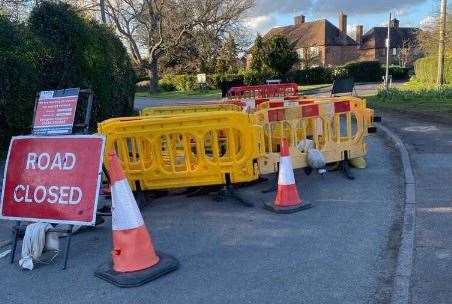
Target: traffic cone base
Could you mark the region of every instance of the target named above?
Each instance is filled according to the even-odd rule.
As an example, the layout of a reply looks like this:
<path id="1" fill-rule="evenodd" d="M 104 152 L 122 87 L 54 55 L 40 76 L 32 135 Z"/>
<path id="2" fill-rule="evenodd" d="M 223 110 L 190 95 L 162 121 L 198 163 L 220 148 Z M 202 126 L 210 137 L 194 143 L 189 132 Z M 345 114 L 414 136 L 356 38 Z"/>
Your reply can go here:
<path id="1" fill-rule="evenodd" d="M 311 208 L 313 204 L 305 203 L 300 203 L 296 205 L 288 206 L 278 206 L 273 203 L 274 202 L 264 203 L 264 208 L 270 211 L 280 214 L 287 214 L 294 213 Z"/>
<path id="2" fill-rule="evenodd" d="M 119 287 L 127 288 L 140 286 L 152 281 L 166 274 L 176 270 L 179 268 L 179 264 L 178 260 L 170 255 L 161 252 L 157 252 L 158 259 L 158 263 L 149 268 L 138 271 L 128 272 L 118 272 L 114 270 L 112 262 L 106 263 L 98 267 L 98 268 L 95 272 L 95 276 Z"/>

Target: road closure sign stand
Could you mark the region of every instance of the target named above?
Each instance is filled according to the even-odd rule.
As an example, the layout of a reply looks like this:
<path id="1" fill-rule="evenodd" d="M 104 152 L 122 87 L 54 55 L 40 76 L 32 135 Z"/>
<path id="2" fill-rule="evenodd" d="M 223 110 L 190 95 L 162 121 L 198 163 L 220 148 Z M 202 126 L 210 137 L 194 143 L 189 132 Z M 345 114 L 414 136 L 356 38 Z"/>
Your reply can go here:
<path id="1" fill-rule="evenodd" d="M 30 221 L 68 224 L 73 225 L 95 225 L 98 196 L 101 178 L 103 153 L 105 140 L 103 136 L 93 135 L 74 135 L 72 136 L 23 136 L 13 137 L 10 144 L 3 183 L 3 189 L 0 208 L 1 212 L 0 218 L 21 221 Z"/>
<path id="2" fill-rule="evenodd" d="M 58 135 L 71 134 L 72 132 L 80 89 L 78 88 L 70 88 L 72 89 L 67 89 L 51 91 L 40 91 L 35 107 L 34 117 L 32 135 Z"/>

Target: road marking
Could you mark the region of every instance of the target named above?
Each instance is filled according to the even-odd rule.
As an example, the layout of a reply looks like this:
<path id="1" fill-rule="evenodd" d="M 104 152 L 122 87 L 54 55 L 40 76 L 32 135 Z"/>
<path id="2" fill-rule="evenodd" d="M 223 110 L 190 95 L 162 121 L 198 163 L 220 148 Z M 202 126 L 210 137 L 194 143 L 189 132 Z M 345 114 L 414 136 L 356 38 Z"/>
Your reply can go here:
<path id="1" fill-rule="evenodd" d="M 435 252 L 436 257 L 439 259 L 445 259 L 450 258 L 450 252 L 448 250 L 444 249 L 440 249 Z"/>
<path id="2" fill-rule="evenodd" d="M 439 213 L 452 213 L 452 207 L 432 207 L 430 208 L 417 208 L 417 211 L 422 212 Z"/>
<path id="3" fill-rule="evenodd" d="M 0 258 L 6 257 L 10 252 L 11 254 L 11 251 L 13 250 L 9 249 L 5 251 L 0 253 Z"/>
<path id="4" fill-rule="evenodd" d="M 432 125 L 430 126 L 415 126 L 407 127 L 403 128 L 404 131 L 413 132 L 430 132 L 437 131 L 439 130 L 437 126 Z"/>

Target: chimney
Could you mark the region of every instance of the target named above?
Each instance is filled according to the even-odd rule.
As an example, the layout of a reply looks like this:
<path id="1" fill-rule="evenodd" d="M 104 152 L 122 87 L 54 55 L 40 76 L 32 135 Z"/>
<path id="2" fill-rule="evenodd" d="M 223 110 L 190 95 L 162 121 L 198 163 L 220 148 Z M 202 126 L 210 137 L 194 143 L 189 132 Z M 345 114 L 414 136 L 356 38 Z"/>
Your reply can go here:
<path id="1" fill-rule="evenodd" d="M 399 27 L 399 20 L 394 18 L 394 19 L 391 20 L 391 22 L 390 27 L 396 29 L 400 28 Z"/>
<path id="2" fill-rule="evenodd" d="M 342 12 L 340 12 L 339 15 L 339 28 L 343 33 L 347 34 L 347 15 L 346 15 Z"/>
<path id="3" fill-rule="evenodd" d="M 303 15 L 298 15 L 300 16 L 295 16 L 294 19 L 294 24 L 297 25 L 305 23 L 305 16 Z"/>
<path id="4" fill-rule="evenodd" d="M 355 31 L 355 38 L 356 42 L 360 45 L 362 44 L 363 28 L 363 25 L 357 25 Z"/>

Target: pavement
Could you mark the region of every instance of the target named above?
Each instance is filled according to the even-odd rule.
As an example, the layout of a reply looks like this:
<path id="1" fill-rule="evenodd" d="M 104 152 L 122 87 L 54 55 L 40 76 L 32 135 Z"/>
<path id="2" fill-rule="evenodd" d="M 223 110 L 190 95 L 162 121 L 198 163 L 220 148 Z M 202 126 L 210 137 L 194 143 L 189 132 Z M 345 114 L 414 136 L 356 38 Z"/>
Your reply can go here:
<path id="1" fill-rule="evenodd" d="M 61 271 L 62 254 L 50 265 L 40 265 L 32 271 L 21 271 L 17 264 L 9 264 L 7 257 L 0 259 L 0 303 L 151 303 L 351 303 L 389 303 L 400 235 L 403 183 L 399 155 L 392 143 L 380 136 L 370 136 L 369 141 L 368 168 L 363 170 L 353 169 L 356 179 L 352 181 L 345 178 L 338 172 L 331 172 L 324 178 L 314 174 L 307 177 L 302 170 L 297 170 L 295 175 L 302 198 L 315 205 L 312 209 L 289 215 L 279 215 L 263 210 L 262 203 L 274 200 L 274 193 L 262 194 L 261 190 L 266 189 L 275 182 L 272 175 L 267 182 L 237 189 L 242 196 L 256 204 L 255 208 L 247 208 L 232 201 L 215 202 L 210 196 L 186 197 L 176 193 L 154 200 L 142 211 L 145 222 L 152 232 L 155 247 L 178 258 L 181 264 L 180 269 L 144 286 L 127 290 L 118 288 L 93 276 L 98 265 L 108 260 L 111 249 L 111 227 L 110 220 L 93 231 L 76 234 L 73 238 L 68 269 Z M 0 238 L 8 236 L 11 223 L 0 220 Z"/>
<path id="2" fill-rule="evenodd" d="M 411 282 L 412 304 L 434 303 L 439 304 L 452 303 L 452 189 L 451 185 L 452 167 L 452 118 L 448 120 L 425 116 L 398 112 L 390 112 L 386 111 L 382 113 L 383 123 L 401 138 L 409 152 L 415 177 L 416 215 L 414 257 L 414 264 Z"/>

